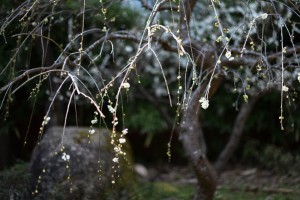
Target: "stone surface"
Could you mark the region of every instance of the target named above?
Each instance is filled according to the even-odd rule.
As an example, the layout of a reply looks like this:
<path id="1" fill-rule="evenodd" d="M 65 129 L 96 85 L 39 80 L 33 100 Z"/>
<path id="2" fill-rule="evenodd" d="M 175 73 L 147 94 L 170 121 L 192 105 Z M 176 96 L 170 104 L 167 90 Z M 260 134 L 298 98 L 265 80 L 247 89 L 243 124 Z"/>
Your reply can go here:
<path id="1" fill-rule="evenodd" d="M 66 127 L 53 127 L 47 130 L 39 144 L 36 147 L 31 158 L 30 167 L 31 180 L 30 189 L 33 194 L 32 198 L 39 199 L 78 199 L 82 200 L 87 199 L 126 199 L 124 194 L 132 190 L 135 180 L 132 173 L 130 161 L 122 159 L 116 164 L 112 162 L 114 155 L 108 131 L 104 129 L 96 129 L 95 133 L 91 135 L 88 128 Z M 127 151 L 125 151 L 130 159 L 130 151 L 127 144 Z M 112 184 L 113 179 L 112 175 L 118 176 L 115 180 L 116 184 Z M 118 173 L 113 173 L 116 168 Z"/>

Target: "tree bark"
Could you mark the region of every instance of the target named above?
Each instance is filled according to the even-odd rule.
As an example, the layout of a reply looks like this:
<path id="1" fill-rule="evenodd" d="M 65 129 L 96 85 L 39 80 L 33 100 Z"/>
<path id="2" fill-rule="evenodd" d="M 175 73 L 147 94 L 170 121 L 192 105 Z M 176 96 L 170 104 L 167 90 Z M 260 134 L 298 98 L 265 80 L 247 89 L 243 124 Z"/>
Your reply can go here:
<path id="1" fill-rule="evenodd" d="M 191 163 L 198 181 L 198 186 L 196 194 L 194 198 L 196 200 L 208 200 L 212 199 L 216 189 L 217 183 L 217 176 L 215 171 L 211 165 L 206 157 L 205 153 L 203 151 L 203 147 L 200 139 L 203 138 L 203 134 L 198 116 L 199 110 L 199 101 L 201 94 L 201 89 L 199 86 L 191 98 L 191 99 L 186 110 L 184 111 L 183 116 L 181 123 L 181 130 L 180 139 L 183 143 L 183 147 Z"/>
<path id="2" fill-rule="evenodd" d="M 181 130 L 179 138 L 182 141 L 184 150 L 193 168 L 195 174 L 198 181 L 197 189 L 196 193 L 194 197 L 195 200 L 210 200 L 213 198 L 217 185 L 217 175 L 214 169 L 206 157 L 205 152 L 205 143 L 203 133 L 200 122 L 199 118 L 200 104 L 199 100 L 202 94 L 204 86 L 199 85 L 195 91 L 192 94 L 191 98 L 183 103 L 188 106 L 184 108 L 183 113 L 180 125 Z M 204 52 L 205 55 L 210 53 L 208 50 L 200 51 L 205 47 L 202 47 L 200 43 L 196 48 L 193 40 L 192 42 L 189 33 L 189 25 L 191 16 L 195 7 L 196 1 L 194 0 L 185 0 L 181 1 L 180 18 L 180 37 L 184 46 L 185 50 L 194 58 L 198 66 L 204 66 L 208 68 L 213 66 L 212 60 L 207 58 L 203 55 L 198 52 Z"/>

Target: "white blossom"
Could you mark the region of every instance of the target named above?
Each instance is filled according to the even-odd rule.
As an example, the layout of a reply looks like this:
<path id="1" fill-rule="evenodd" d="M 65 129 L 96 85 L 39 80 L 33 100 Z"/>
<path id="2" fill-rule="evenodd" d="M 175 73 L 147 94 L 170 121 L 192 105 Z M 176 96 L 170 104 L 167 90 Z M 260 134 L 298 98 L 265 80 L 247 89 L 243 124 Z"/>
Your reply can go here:
<path id="1" fill-rule="evenodd" d="M 130 84 L 128 82 L 124 82 L 124 84 L 123 82 L 121 86 L 126 89 L 129 89 L 130 88 Z"/>
<path id="2" fill-rule="evenodd" d="M 204 97 L 203 97 L 198 101 L 201 103 L 201 107 L 204 109 L 207 109 L 209 106 L 209 100 Z"/>
<path id="3" fill-rule="evenodd" d="M 116 152 L 120 152 L 121 151 L 120 147 L 116 147 L 118 146 L 114 147 L 114 151 Z"/>
<path id="4" fill-rule="evenodd" d="M 107 106 L 109 110 L 110 111 L 108 112 L 115 113 L 115 109 L 110 105 Z"/>
<path id="5" fill-rule="evenodd" d="M 230 59 L 231 57 L 231 51 L 227 51 L 225 55 L 226 58 Z"/>
<path id="6" fill-rule="evenodd" d="M 95 133 L 95 129 L 93 129 L 89 130 L 90 135 L 91 134 L 94 134 Z"/>
<path id="7" fill-rule="evenodd" d="M 96 124 L 98 121 L 97 117 L 96 119 L 95 117 L 92 121 L 91 119 L 91 124 Z"/>
<path id="8" fill-rule="evenodd" d="M 119 162 L 119 158 L 116 158 L 116 157 L 112 159 L 113 162 L 118 163 Z"/>
<path id="9" fill-rule="evenodd" d="M 288 92 L 289 88 L 288 87 L 284 85 L 282 88 L 282 89 L 284 92 Z"/>
<path id="10" fill-rule="evenodd" d="M 42 124 L 43 125 L 47 125 L 51 118 L 46 116 L 45 116 L 43 121 Z"/>
<path id="11" fill-rule="evenodd" d="M 66 161 L 70 160 L 70 155 L 69 155 L 64 152 L 62 156 L 62 158 L 65 162 Z"/>
<path id="12" fill-rule="evenodd" d="M 261 16 L 262 19 L 267 19 L 268 15 L 267 13 L 263 13 Z"/>
<path id="13" fill-rule="evenodd" d="M 120 138 L 119 141 L 121 144 L 125 143 L 126 141 L 126 139 L 124 138 Z"/>
<path id="14" fill-rule="evenodd" d="M 123 130 L 122 129 L 122 134 L 125 135 L 128 133 L 128 129 L 127 128 Z"/>
<path id="15" fill-rule="evenodd" d="M 209 106 L 209 101 L 207 100 L 203 102 L 202 102 L 201 106 L 203 109 L 207 109 Z"/>

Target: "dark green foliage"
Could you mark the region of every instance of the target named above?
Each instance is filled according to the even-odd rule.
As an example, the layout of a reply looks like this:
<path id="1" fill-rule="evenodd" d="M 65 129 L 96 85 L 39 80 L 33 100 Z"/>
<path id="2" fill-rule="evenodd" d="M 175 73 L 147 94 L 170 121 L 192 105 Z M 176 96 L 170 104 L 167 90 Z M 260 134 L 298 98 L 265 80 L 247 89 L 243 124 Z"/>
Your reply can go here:
<path id="1" fill-rule="evenodd" d="M 264 150 L 263 146 L 272 145 L 293 154 L 300 151 L 299 146 L 300 120 L 300 113 L 297 111 L 299 104 L 296 97 L 290 96 L 290 100 L 285 100 L 286 104 L 284 106 L 284 123 L 285 130 L 281 131 L 278 117 L 280 116 L 280 92 L 273 91 L 261 98 L 256 104 L 249 117 L 244 130 L 241 143 L 237 152 L 232 160 L 236 161 L 241 161 L 249 163 L 258 162 L 257 158 Z M 229 94 L 224 83 L 224 87 L 220 88 L 217 94 L 212 99 L 210 103 L 212 106 L 207 110 L 201 113 L 201 118 L 205 136 L 208 144 L 208 157 L 215 158 L 226 144 L 231 133 L 238 112 L 235 105 L 238 103 L 237 109 L 245 102 L 241 96 L 239 99 L 238 94 Z M 296 99 L 293 103 L 292 98 Z"/>
<path id="2" fill-rule="evenodd" d="M 125 120 L 127 125 L 135 130 L 139 130 L 140 133 L 146 134 L 153 134 L 158 133 L 165 130 L 167 128 L 167 124 L 158 111 L 153 105 L 145 102 L 139 101 L 135 106 L 130 108 L 131 107 L 127 108 L 129 112 L 128 113 L 129 117 Z"/>
<path id="3" fill-rule="evenodd" d="M 206 110 L 201 113 L 201 120 L 208 148 L 208 154 L 210 158 L 215 158 L 223 148 L 227 141 L 231 133 L 234 122 L 235 117 L 238 113 L 235 109 L 234 104 L 237 100 L 237 95 L 230 95 L 225 88 L 220 88 L 218 93 L 212 98 L 210 103 L 211 105 L 207 111 Z M 219 106 L 213 106 L 217 104 Z M 239 102 L 240 103 L 241 99 Z"/>
<path id="4" fill-rule="evenodd" d="M 252 112 L 252 114 L 249 119 L 245 131 L 245 135 L 240 146 L 243 150 L 243 162 L 258 162 L 269 169 L 274 168 L 277 173 L 279 169 L 283 169 L 285 165 L 290 165 L 295 161 L 296 157 L 294 157 L 292 162 L 287 162 L 284 157 L 288 155 L 297 155 L 299 151 L 299 133 L 300 129 L 299 112 L 296 111 L 299 106 L 296 100 L 291 106 L 286 104 L 284 111 L 284 126 L 285 130 L 281 132 L 278 116 L 279 118 L 279 107 L 280 103 L 279 101 L 280 97 L 278 93 L 275 92 L 263 97 L 257 104 Z M 278 163 L 278 167 L 274 166 Z"/>

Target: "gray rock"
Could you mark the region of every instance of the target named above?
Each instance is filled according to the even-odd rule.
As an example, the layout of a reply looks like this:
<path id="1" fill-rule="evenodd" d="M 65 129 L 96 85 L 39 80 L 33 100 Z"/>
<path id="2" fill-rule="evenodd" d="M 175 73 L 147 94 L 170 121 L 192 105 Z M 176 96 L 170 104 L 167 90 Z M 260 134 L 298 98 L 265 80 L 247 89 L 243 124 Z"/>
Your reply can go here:
<path id="1" fill-rule="evenodd" d="M 114 157 L 113 148 L 110 142 L 110 137 L 108 131 L 104 129 L 95 129 L 96 131 L 93 135 L 89 134 L 89 128 L 66 127 L 65 130 L 61 127 L 53 127 L 47 130 L 39 144 L 35 147 L 30 163 L 31 185 L 32 198 L 39 199 L 78 199 L 82 200 L 89 199 L 129 199 L 125 196 L 131 196 L 129 191 L 133 191 L 135 179 L 132 173 L 130 161 L 130 151 L 127 144 L 127 153 L 128 160 L 121 159 L 118 164 L 111 162 Z M 112 185 L 113 177 L 114 175 L 116 183 Z"/>

